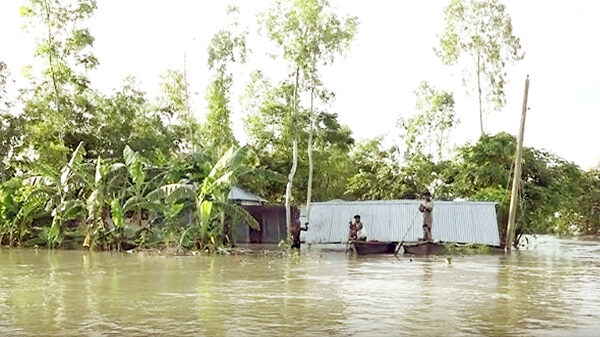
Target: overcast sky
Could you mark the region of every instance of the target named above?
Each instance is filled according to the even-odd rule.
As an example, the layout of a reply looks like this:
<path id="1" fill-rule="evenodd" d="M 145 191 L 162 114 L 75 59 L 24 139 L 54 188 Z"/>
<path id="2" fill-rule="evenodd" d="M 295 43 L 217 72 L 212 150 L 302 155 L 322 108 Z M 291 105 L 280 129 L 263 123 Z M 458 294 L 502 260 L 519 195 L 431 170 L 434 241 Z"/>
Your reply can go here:
<path id="1" fill-rule="evenodd" d="M 519 38 L 526 54 L 524 60 L 508 68 L 507 104 L 502 111 L 487 116 L 485 126 L 488 133 L 504 131 L 514 134 L 518 133 L 525 77 L 530 74 L 529 107 L 524 145 L 546 149 L 587 169 L 596 166 L 600 160 L 600 45 L 600 1 L 504 1 L 512 18 L 514 32 Z M 353 1 L 331 0 L 338 13 L 358 16 L 360 23 L 358 34 L 347 56 L 336 60 L 334 65 L 324 70 L 323 83 L 337 94 L 330 111 L 338 113 L 342 122 L 350 126 L 356 138 L 365 139 L 394 132 L 399 116 L 411 117 L 415 110 L 414 90 L 423 79 L 436 87 L 455 93 L 457 115 L 462 122 L 454 132 L 452 141 L 457 144 L 477 139 L 479 135 L 477 96 L 466 96 L 459 73 L 443 66 L 432 50 L 444 25 L 442 10 L 448 1 Z M 188 79 L 194 96 L 194 110 L 200 118 L 205 114 L 204 92 L 210 76 L 206 64 L 206 49 L 212 35 L 227 22 L 224 1 L 164 0 L 98 0 L 98 10 L 89 25 L 96 39 L 94 51 L 101 64 L 91 75 L 94 86 L 108 93 L 119 85 L 127 74 L 137 77 L 142 88 L 152 95 L 157 94 L 159 75 L 167 69 L 182 69 L 185 50 Z M 269 59 L 266 53 L 270 48 L 256 37 L 256 14 L 268 8 L 270 0 L 239 2 L 242 24 L 250 25 L 251 35 L 249 43 L 252 54 L 249 64 L 235 69 L 234 79 L 236 83 L 232 100 L 234 128 L 239 139 L 244 139 L 242 117 L 237 97 L 247 81 L 249 72 L 255 69 L 264 70 L 275 82 L 283 79 L 287 71 L 283 63 Z M 0 60 L 7 62 L 12 73 L 19 80 L 21 67 L 31 62 L 35 42 L 18 28 L 23 24 L 17 10 L 24 2 L 20 0 L 0 0 Z"/>

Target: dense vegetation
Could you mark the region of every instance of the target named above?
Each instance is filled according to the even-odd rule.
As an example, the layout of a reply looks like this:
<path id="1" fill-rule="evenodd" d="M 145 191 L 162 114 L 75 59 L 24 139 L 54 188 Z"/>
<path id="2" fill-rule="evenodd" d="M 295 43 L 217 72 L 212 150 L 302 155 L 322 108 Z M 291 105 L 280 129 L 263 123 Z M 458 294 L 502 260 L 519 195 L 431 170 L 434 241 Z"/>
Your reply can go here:
<path id="1" fill-rule="evenodd" d="M 231 129 L 230 104 L 234 61 L 242 66 L 248 55 L 246 31 L 238 26 L 236 8 L 228 8 L 233 22 L 216 33 L 208 49 L 212 79 L 206 93 L 208 112 L 206 120 L 197 120 L 190 105 L 187 81 L 182 71 L 168 70 L 161 79 L 162 95 L 150 99 L 130 77 L 110 96 L 96 90 L 86 75 L 99 64 L 92 51 L 94 39 L 85 25 L 96 9 L 96 0 L 80 0 L 64 3 L 59 0 L 31 0 L 21 11 L 31 34 L 39 34 L 35 54 L 42 68 L 27 67 L 28 85 L 19 89 L 19 97 L 11 97 L 11 75 L 5 63 L 0 62 L 0 245 L 53 247 L 82 245 L 98 249 L 122 249 L 152 246 L 213 250 L 232 243 L 232 227 L 243 221 L 255 226 L 256 222 L 243 210 L 226 199 L 230 189 L 235 183 L 275 203 L 293 203 L 337 199 L 358 200 L 415 198 L 427 188 L 438 199 L 490 200 L 498 202 L 501 230 L 506 225 L 509 190 L 516 140 L 509 134 L 484 135 L 475 143 L 448 149 L 448 138 L 457 123 L 453 94 L 424 82 L 415 89 L 417 114 L 398 123 L 400 137 L 387 146 L 381 137 L 356 144 L 350 129 L 339 122 L 337 114 L 327 111 L 334 94 L 320 79 L 320 66 L 334 62 L 334 57 L 348 50 L 358 28 L 358 18 L 336 16 L 326 0 L 284 1 L 265 11 L 258 24 L 280 50 L 279 60 L 289 65 L 289 76 L 276 83 L 266 78 L 260 70 L 253 72 L 248 84 L 243 98 L 249 144 L 240 147 Z M 545 151 L 531 148 L 525 149 L 516 241 L 525 233 L 597 233 L 600 228 L 600 169 L 586 171 Z M 510 18 L 498 1 L 454 1 L 446 9 L 449 24 L 440 41 L 440 55 L 446 64 L 453 64 L 462 48 L 464 53 L 475 55 L 481 117 L 482 77 L 489 82 L 487 96 L 500 106 L 504 99 L 504 60 L 498 54 L 486 55 L 485 43 L 491 43 L 514 60 L 521 58 L 519 41 L 501 25 L 510 25 Z M 475 39 L 476 45 L 461 42 L 452 29 L 458 24 L 479 25 L 472 17 L 452 15 L 452 11 L 462 11 L 466 5 L 479 7 L 484 16 L 500 15 L 494 28 L 506 39 Z"/>

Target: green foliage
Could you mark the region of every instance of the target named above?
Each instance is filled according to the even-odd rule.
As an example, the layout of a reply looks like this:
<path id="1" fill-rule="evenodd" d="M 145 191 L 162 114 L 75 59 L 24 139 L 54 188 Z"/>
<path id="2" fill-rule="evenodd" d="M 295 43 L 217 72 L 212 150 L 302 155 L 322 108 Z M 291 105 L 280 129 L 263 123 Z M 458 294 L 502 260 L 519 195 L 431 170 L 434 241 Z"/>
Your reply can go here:
<path id="1" fill-rule="evenodd" d="M 278 1 L 275 7 L 263 14 L 261 18 L 269 38 L 282 47 L 283 57 L 295 68 L 300 68 L 308 77 L 316 75 L 316 67 L 318 63 L 326 64 L 332 62 L 336 55 L 345 52 L 357 31 L 358 21 L 357 17 L 346 17 L 340 18 L 331 11 L 330 5 L 327 0 L 290 0 L 288 1 Z"/>
<path id="2" fill-rule="evenodd" d="M 295 115 L 291 106 L 293 99 L 293 86 L 286 83 L 273 88 L 259 75 L 255 75 L 255 81 L 250 84 L 246 99 L 252 111 L 246 120 L 246 128 L 250 145 L 258 155 L 257 164 L 265 169 L 260 176 L 249 177 L 243 180 L 244 184 L 272 202 L 283 202 L 283 196 L 281 192 L 284 188 L 285 178 L 290 169 L 292 142 L 295 134 L 298 138 L 298 157 L 301 158 L 296 175 L 297 187 L 293 194 L 293 200 L 302 200 L 305 195 L 308 178 L 307 154 L 307 145 L 310 123 L 308 110 L 301 110 Z M 314 139 L 314 180 L 315 184 L 314 195 L 315 200 L 328 200 L 341 197 L 346 189 L 346 179 L 350 176 L 353 169 L 348 152 L 354 144 L 350 129 L 340 123 L 336 114 L 317 111 L 313 127 Z"/>
<path id="3" fill-rule="evenodd" d="M 231 146 L 239 146 L 231 128 L 230 112 L 230 90 L 233 83 L 233 75 L 228 68 L 234 63 L 245 63 L 246 57 L 246 37 L 249 33 L 244 30 L 240 31 L 237 15 L 238 11 L 237 7 L 230 6 L 227 13 L 232 16 L 233 21 L 229 24 L 228 29 L 221 29 L 214 35 L 208 49 L 208 63 L 210 70 L 215 72 L 214 77 L 207 89 L 206 98 L 208 105 L 207 121 L 202 128 L 202 135 L 203 143 L 212 153 L 213 158 L 220 158 Z"/>
<path id="4" fill-rule="evenodd" d="M 93 92 L 89 87 L 89 81 L 86 76 L 87 70 L 94 68 L 98 62 L 91 51 L 94 39 L 84 25 L 85 20 L 91 17 L 96 7 L 95 0 L 77 0 L 68 6 L 57 0 L 30 0 L 20 11 L 28 23 L 27 28 L 39 34 L 36 54 L 44 63 L 40 78 L 32 78 L 33 88 L 23 91 L 22 98 L 24 105 L 24 117 L 27 127 L 24 148 L 32 148 L 41 162 L 56 166 L 82 141 L 88 144 L 93 144 L 88 138 L 95 132 L 91 118 L 94 109 L 91 100 Z"/>
<path id="5" fill-rule="evenodd" d="M 435 51 L 445 65 L 457 65 L 463 57 L 467 60 L 463 63 L 469 65 L 464 71 L 463 82 L 467 88 L 477 89 L 479 100 L 481 133 L 484 134 L 483 121 L 483 112 L 488 107 L 498 111 L 505 103 L 506 63 L 520 60 L 525 55 L 521 53 L 520 39 L 513 35 L 512 24 L 510 16 L 506 11 L 506 7 L 498 0 L 451 0 L 449 4 L 444 10 L 446 26 L 443 33 L 440 37 L 439 48 Z M 477 79 L 477 84 L 471 86 L 468 82 L 473 78 Z"/>
<path id="6" fill-rule="evenodd" d="M 354 165 L 356 172 L 348 181 L 346 194 L 353 199 L 363 200 L 394 199 L 389 183 L 395 183 L 395 178 L 399 176 L 399 173 L 395 158 L 394 149 L 390 150 L 384 150 L 380 139 L 375 139 L 357 144 L 351 155 L 351 163 Z"/>
<path id="7" fill-rule="evenodd" d="M 155 108 L 172 124 L 174 141 L 185 152 L 191 152 L 198 151 L 201 147 L 201 125 L 193 116 L 190 104 L 188 84 L 184 74 L 179 71 L 169 70 L 161 76 L 161 88 L 162 94 L 159 98 Z"/>
<path id="8" fill-rule="evenodd" d="M 438 162 L 442 160 L 444 151 L 447 147 L 447 143 L 449 136 L 449 132 L 458 122 L 454 110 L 454 100 L 453 95 L 445 91 L 439 90 L 431 87 L 428 83 L 424 81 L 419 86 L 415 92 L 416 96 L 416 108 L 420 112 L 407 120 L 401 119 L 399 123 L 403 131 L 403 135 L 406 145 L 405 156 L 412 156 L 419 153 L 423 153 L 436 157 Z"/>
<path id="9" fill-rule="evenodd" d="M 600 233 L 600 170 L 594 169 L 587 172 L 578 172 L 571 167 L 562 184 L 570 187 L 570 198 L 565 202 L 561 206 L 555 215 L 556 219 L 554 226 L 550 230 L 556 233 L 563 234 L 590 234 L 595 235 Z"/>
<path id="10" fill-rule="evenodd" d="M 576 209 L 572 205 L 581 199 L 582 177 L 582 172 L 580 168 L 549 153 L 531 148 L 525 148 L 524 153 L 519 197 L 520 195 L 516 243 L 523 234 L 544 233 L 554 231 L 562 231 L 572 226 L 577 229 L 578 223 L 570 210 Z M 459 159 L 457 163 L 457 173 L 454 183 L 456 196 L 470 199 L 495 201 L 499 203 L 500 231 L 504 232 L 508 218 L 508 209 L 512 170 L 516 141 L 514 137 L 504 133 L 489 137 L 482 137 L 477 144 L 464 146 L 459 149 Z M 588 219 L 594 219 L 593 213 L 589 213 L 591 209 L 586 212 L 592 216 Z"/>
<path id="11" fill-rule="evenodd" d="M 508 218 L 512 172 L 516 142 L 514 137 L 503 132 L 493 136 L 483 136 L 476 144 L 467 144 L 458 148 L 458 154 L 453 160 L 435 163 L 422 154 L 407 157 L 400 156 L 396 148 L 385 149 L 378 139 L 357 145 L 352 155 L 352 161 L 359 171 L 348 180 L 347 196 L 361 200 L 417 198 L 420 192 L 427 190 L 432 191 L 436 199 L 448 200 L 461 199 L 497 202 L 498 208 L 499 230 L 503 239 Z M 596 171 L 585 172 L 575 165 L 546 152 L 525 147 L 519 196 L 516 243 L 525 234 L 557 232 L 597 233 L 599 228 L 599 178 Z"/>
<path id="12" fill-rule="evenodd" d="M 195 228 L 187 228 L 180 233 L 179 248 L 185 243 L 200 249 L 214 252 L 224 244 L 233 244 L 233 234 L 234 226 L 241 224 L 247 224 L 254 228 L 259 229 L 258 223 L 249 213 L 239 206 L 234 204 L 227 198 L 232 186 L 237 183 L 237 179 L 242 175 L 247 174 L 252 167 L 248 167 L 248 149 L 244 147 L 237 148 L 232 147 L 214 164 L 208 174 L 199 185 L 188 183 L 169 184 L 161 186 L 148 194 L 148 199 L 154 202 L 160 200 L 166 201 L 170 208 L 166 211 L 167 225 L 177 220 L 184 208 L 188 207 L 195 212 Z M 169 233 L 173 234 L 172 227 Z"/>

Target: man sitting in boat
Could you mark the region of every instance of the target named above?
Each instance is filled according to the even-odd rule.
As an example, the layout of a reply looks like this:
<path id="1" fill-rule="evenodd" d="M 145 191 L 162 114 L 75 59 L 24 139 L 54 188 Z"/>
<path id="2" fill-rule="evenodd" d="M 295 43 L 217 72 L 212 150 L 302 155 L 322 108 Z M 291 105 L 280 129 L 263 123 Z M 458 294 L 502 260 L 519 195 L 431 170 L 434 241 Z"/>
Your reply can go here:
<path id="1" fill-rule="evenodd" d="M 355 215 L 353 221 L 352 219 L 349 223 L 350 231 L 350 240 L 357 240 L 366 241 L 367 238 L 366 231 L 362 222 L 361 223 L 361 219 L 360 215 Z"/>
<path id="2" fill-rule="evenodd" d="M 422 240 L 429 242 L 433 241 L 431 233 L 433 216 L 432 215 L 433 207 L 433 203 L 431 198 L 431 194 L 427 191 L 420 196 L 424 200 L 419 207 L 419 211 L 423 213 L 423 236 Z"/>

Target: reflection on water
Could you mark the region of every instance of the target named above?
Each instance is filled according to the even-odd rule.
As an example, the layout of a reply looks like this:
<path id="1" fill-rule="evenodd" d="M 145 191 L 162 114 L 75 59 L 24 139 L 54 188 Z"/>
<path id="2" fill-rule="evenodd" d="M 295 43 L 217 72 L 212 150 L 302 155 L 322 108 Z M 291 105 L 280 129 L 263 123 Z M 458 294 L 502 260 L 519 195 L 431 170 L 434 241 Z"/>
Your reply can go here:
<path id="1" fill-rule="evenodd" d="M 0 335 L 179 335 L 237 336 L 242 335 L 383 335 L 396 334 L 419 335 L 596 335 L 600 325 L 600 241 L 571 240 L 542 237 L 536 240 L 531 248 L 508 255 L 454 256 L 450 265 L 441 257 L 416 258 L 385 256 L 349 258 L 340 251 L 330 251 L 314 246 L 303 249 L 301 257 L 280 258 L 256 256 L 164 257 L 81 251 L 41 251 L 0 248 Z"/>

